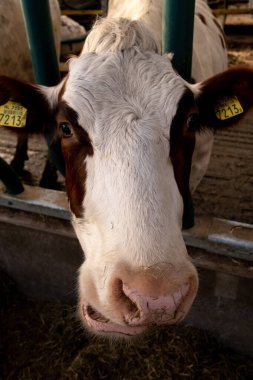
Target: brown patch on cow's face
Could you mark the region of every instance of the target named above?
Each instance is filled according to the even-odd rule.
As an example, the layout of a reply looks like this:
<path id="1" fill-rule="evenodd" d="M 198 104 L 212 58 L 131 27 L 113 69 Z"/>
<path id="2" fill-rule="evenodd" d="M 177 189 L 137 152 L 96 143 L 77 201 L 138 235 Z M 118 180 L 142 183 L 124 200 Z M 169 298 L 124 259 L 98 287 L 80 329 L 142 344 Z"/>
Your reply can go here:
<path id="1" fill-rule="evenodd" d="M 192 158 L 195 145 L 195 130 L 199 129 L 199 122 L 197 110 L 193 95 L 190 90 L 186 90 L 178 105 L 177 112 L 172 121 L 170 137 L 170 155 L 174 170 L 174 173 L 178 188 L 184 202 L 183 228 L 188 228 L 192 226 L 193 222 L 193 215 L 186 215 L 193 212 L 192 207 L 191 195 L 190 193 L 189 186 Z"/>
<path id="2" fill-rule="evenodd" d="M 85 194 L 86 166 L 85 161 L 87 155 L 93 155 L 93 150 L 91 142 L 87 133 L 78 123 L 77 113 L 62 100 L 59 104 L 59 109 L 57 117 L 57 122 L 60 129 L 62 129 L 61 135 L 62 133 L 61 143 L 63 154 L 65 159 L 66 175 L 66 185 L 68 197 L 70 204 L 71 211 L 79 218 L 83 216 L 83 201 Z"/>

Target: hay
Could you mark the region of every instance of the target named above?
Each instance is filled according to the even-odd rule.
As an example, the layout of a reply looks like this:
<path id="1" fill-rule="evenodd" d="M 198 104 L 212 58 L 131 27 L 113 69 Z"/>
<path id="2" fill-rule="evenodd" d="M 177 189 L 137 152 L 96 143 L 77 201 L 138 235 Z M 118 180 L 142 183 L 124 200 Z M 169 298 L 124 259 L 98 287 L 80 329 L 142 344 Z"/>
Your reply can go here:
<path id="1" fill-rule="evenodd" d="M 142 339 L 130 344 L 117 343 L 97 338 L 89 341 L 76 318 L 73 306 L 28 300 L 17 292 L 13 284 L 2 275 L 1 311 L 0 316 L 2 351 L 1 355 L 3 359 L 2 370 L 2 377 L 6 380 L 57 380 L 73 379 L 102 380 L 170 380 L 185 379 L 214 380 L 233 379 L 244 380 L 253 378 L 253 365 L 251 359 L 227 350 L 208 334 L 195 328 L 184 326 L 158 328 Z"/>

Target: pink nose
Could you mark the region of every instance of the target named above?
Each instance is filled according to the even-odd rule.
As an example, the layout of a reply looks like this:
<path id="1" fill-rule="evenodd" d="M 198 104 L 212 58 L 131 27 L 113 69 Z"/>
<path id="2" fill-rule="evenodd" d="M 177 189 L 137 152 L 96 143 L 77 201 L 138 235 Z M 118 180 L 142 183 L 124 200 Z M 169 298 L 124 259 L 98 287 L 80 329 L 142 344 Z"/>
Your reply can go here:
<path id="1" fill-rule="evenodd" d="M 127 303 L 132 305 L 131 309 L 125 313 L 124 318 L 125 322 L 130 326 L 145 325 L 151 325 L 153 324 L 158 325 L 171 323 L 172 321 L 179 320 L 185 315 L 182 311 L 180 315 L 180 306 L 187 296 L 189 292 L 190 287 L 190 283 L 184 283 L 179 289 L 172 293 L 167 295 L 151 296 L 146 296 L 138 292 L 138 290 L 129 288 L 127 285 L 123 284 L 123 292 L 127 298 L 126 299 Z"/>
<path id="2" fill-rule="evenodd" d="M 148 277 L 144 273 L 131 279 L 131 287 L 128 282 L 117 278 L 111 282 L 110 291 L 110 295 L 107 301 L 108 303 L 104 309 L 97 309 L 95 305 L 91 305 L 85 302 L 80 303 L 83 316 L 87 326 L 97 332 L 114 333 L 118 333 L 126 335 L 135 335 L 143 332 L 150 326 L 154 325 L 169 324 L 173 324 L 181 320 L 185 316 L 189 309 L 196 294 L 197 286 L 197 276 L 190 276 L 182 282 L 177 285 L 168 285 L 168 281 L 157 276 Z"/>

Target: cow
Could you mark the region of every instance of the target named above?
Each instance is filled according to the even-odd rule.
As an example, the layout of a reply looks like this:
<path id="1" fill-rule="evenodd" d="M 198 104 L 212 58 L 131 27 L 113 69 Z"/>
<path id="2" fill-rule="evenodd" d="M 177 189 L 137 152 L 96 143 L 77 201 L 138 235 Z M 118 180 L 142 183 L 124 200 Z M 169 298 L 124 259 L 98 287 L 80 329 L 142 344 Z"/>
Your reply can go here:
<path id="1" fill-rule="evenodd" d="M 193 84 L 183 79 L 172 67 L 171 55 L 161 55 L 161 17 L 162 1 L 135 0 L 119 1 L 114 0 L 109 3 L 109 16 L 97 21 L 86 40 L 81 55 L 70 60 L 69 73 L 58 85 L 51 87 L 29 84 L 7 77 L 0 77 L 0 104 L 7 104 L 11 100 L 19 107 L 25 120 L 23 129 L 30 133 L 39 133 L 43 130 L 60 139 L 66 167 L 66 186 L 74 229 L 84 252 L 85 260 L 79 271 L 79 313 L 84 325 L 91 333 L 121 337 L 132 337 L 143 333 L 154 325 L 175 324 L 184 318 L 192 305 L 198 289 L 198 274 L 188 254 L 182 235 L 183 216 L 191 193 L 205 172 L 210 153 L 213 129 L 225 128 L 239 121 L 253 104 L 253 69 L 240 67 L 222 71 L 227 62 L 223 38 L 218 25 L 202 0 L 196 1 L 195 31 L 194 44 L 201 43 L 205 46 L 194 46 L 193 67 L 194 79 L 199 81 Z M 220 54 L 218 63 L 212 52 Z M 206 54 L 201 59 L 200 50 Z M 209 70 L 209 78 L 204 77 Z"/>
<path id="2" fill-rule="evenodd" d="M 8 2 L 0 0 L 1 38 L 0 71 L 0 75 L 10 75 L 17 79 L 32 82 L 34 81 L 34 76 L 30 51 L 27 40 L 24 21 L 22 13 L 21 0 L 9 0 Z M 61 38 L 84 35 L 86 31 L 83 26 L 66 16 L 61 16 L 58 0 L 50 0 L 49 3 L 52 22 L 54 39 L 57 57 L 60 57 L 60 46 Z M 28 139 L 26 135 L 20 134 L 19 136 L 15 154 L 13 159 L 11 165 L 18 174 L 22 174 L 25 162 L 28 158 L 27 152 L 28 148 Z M 48 158 L 41 180 L 41 185 L 45 187 L 51 187 L 56 185 L 57 174 L 53 164 Z M 49 174 L 51 178 L 48 178 Z"/>
<path id="3" fill-rule="evenodd" d="M 30 52 L 27 40 L 21 5 L 20 0 L 11 0 L 7 2 L 3 0 L 0 0 L 1 35 L 0 75 L 10 75 L 15 78 L 26 81 L 33 82 L 34 78 Z M 17 173 L 21 174 L 23 170 L 25 162 L 28 158 L 27 152 L 28 148 L 28 137 L 24 134 L 19 134 L 18 141 L 15 154 L 11 164 Z M 60 8 L 57 0 L 50 0 L 50 10 L 52 19 L 56 50 L 58 57 L 60 50 L 60 26 L 61 22 L 60 15 Z M 50 170 L 55 178 L 56 176 L 51 161 L 48 159 L 45 168 L 45 173 L 42 180 L 42 185 L 47 186 L 49 181 L 47 177 Z"/>

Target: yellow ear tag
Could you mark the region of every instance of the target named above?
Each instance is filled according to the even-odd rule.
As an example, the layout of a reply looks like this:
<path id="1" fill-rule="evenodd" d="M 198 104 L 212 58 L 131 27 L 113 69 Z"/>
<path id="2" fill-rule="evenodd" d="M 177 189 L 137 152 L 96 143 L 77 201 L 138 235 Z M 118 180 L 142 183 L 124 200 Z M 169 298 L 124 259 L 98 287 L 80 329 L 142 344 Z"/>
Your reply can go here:
<path id="1" fill-rule="evenodd" d="M 25 127 L 26 123 L 27 113 L 27 109 L 20 104 L 12 101 L 8 101 L 8 102 L 0 106 L 0 126 L 12 127 L 21 128 Z"/>
<path id="2" fill-rule="evenodd" d="M 225 120 L 229 118 L 231 118 L 240 114 L 243 113 L 243 109 L 237 97 L 235 96 L 231 96 L 233 97 L 223 97 L 218 100 L 218 102 L 215 107 L 215 111 L 216 117 L 220 120 Z"/>

